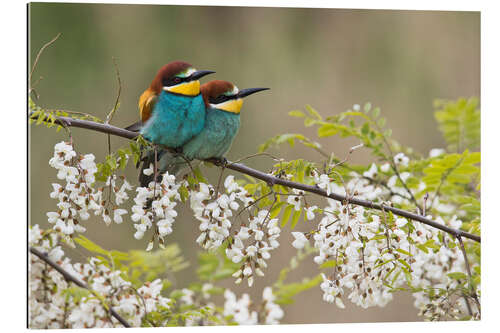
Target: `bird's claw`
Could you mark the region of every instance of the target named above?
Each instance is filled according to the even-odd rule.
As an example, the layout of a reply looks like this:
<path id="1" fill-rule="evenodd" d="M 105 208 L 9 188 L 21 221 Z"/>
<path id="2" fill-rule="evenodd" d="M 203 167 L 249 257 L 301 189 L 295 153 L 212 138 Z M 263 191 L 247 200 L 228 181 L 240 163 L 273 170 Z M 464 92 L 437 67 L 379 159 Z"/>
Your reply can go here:
<path id="1" fill-rule="evenodd" d="M 223 157 L 219 158 L 215 158 L 214 161 L 217 166 L 226 167 L 228 163 L 228 162 L 227 158 Z"/>

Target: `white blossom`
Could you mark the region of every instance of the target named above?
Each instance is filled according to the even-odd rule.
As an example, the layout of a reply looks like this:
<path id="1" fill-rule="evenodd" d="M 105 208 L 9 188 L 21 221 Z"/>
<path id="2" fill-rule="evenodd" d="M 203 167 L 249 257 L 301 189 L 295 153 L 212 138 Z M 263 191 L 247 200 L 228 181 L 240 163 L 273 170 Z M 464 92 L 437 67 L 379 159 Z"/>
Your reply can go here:
<path id="1" fill-rule="evenodd" d="M 302 232 L 292 232 L 292 236 L 293 235 L 295 239 L 292 244 L 292 246 L 298 249 L 300 249 L 304 247 L 309 241 Z"/>
<path id="2" fill-rule="evenodd" d="M 434 148 L 429 151 L 429 157 L 432 158 L 440 156 L 446 153 L 445 149 L 439 148 Z"/>
<path id="3" fill-rule="evenodd" d="M 314 206 L 312 206 L 305 208 L 305 216 L 307 220 L 313 220 L 315 218 L 315 214 L 314 211 L 318 208 L 315 204 Z"/>
<path id="4" fill-rule="evenodd" d="M 151 162 L 148 168 L 144 168 L 143 170 L 143 174 L 147 176 L 149 176 L 153 175 L 154 171 L 154 164 L 152 163 Z"/>
<path id="5" fill-rule="evenodd" d="M 409 162 L 409 158 L 403 153 L 401 152 L 394 156 L 394 163 L 395 161 L 396 165 L 400 165 L 404 167 L 407 167 Z"/>
<path id="6" fill-rule="evenodd" d="M 295 195 L 289 195 L 287 199 L 287 202 L 291 205 L 293 205 L 295 210 L 297 211 L 301 210 L 304 192 L 305 191 L 294 189 L 292 189 L 292 193 Z"/>
<path id="7" fill-rule="evenodd" d="M 377 176 L 378 169 L 376 164 L 374 163 L 372 163 L 369 169 L 370 170 L 365 171 L 363 174 L 364 177 L 372 178 L 376 178 Z"/>
<path id="8" fill-rule="evenodd" d="M 385 173 L 389 172 L 390 168 L 391 168 L 390 163 L 387 163 L 387 162 L 383 164 L 380 168 L 381 171 Z"/>
<path id="9" fill-rule="evenodd" d="M 136 327 L 140 326 L 146 313 L 168 309 L 172 301 L 160 294 L 164 283 L 159 279 L 146 283 L 137 289 L 137 293 L 131 288 L 131 283 L 122 278 L 123 272 L 111 269 L 105 265 L 97 258 L 92 258 L 86 263 L 71 263 L 70 259 L 66 257 L 61 246 L 57 245 L 60 237 L 54 233 L 44 235 L 37 224 L 30 228 L 29 244 L 43 252 L 47 252 L 50 259 L 55 262 L 75 278 L 81 281 L 86 281 L 90 289 L 98 293 L 106 304 L 112 304 L 114 310 L 122 316 L 131 326 Z M 103 307 L 103 302 L 95 297 L 83 296 L 77 303 L 74 297 L 67 297 L 67 289 L 71 286 L 59 272 L 34 255 L 30 255 L 29 265 L 29 282 L 28 287 L 29 295 L 29 328 L 56 328 L 123 327 L 117 320 L 109 321 L 107 309 Z"/>
<path id="10" fill-rule="evenodd" d="M 233 320 L 237 323 L 241 325 L 254 325 L 258 323 L 258 316 L 256 311 L 251 311 L 249 308 L 250 303 L 250 299 L 248 294 L 243 294 L 241 298 L 239 299 L 236 298 L 235 294 L 228 289 L 225 290 L 224 297 L 225 297 L 224 310 L 223 314 L 226 316 L 233 316 Z"/>
<path id="11" fill-rule="evenodd" d="M 135 204 L 132 208 L 131 220 L 135 222 L 134 226 L 136 230 L 134 237 L 139 240 L 144 236 L 145 232 L 152 227 L 155 221 L 158 229 L 160 240 L 165 236 L 173 232 L 173 224 L 177 215 L 175 208 L 180 197 L 178 190 L 182 184 L 176 183 L 174 175 L 170 175 L 168 172 L 163 175 L 161 182 L 150 182 L 149 187 L 140 187 L 136 188 L 137 195 L 134 199 Z"/>
<path id="12" fill-rule="evenodd" d="M 283 310 L 281 308 L 278 304 L 274 303 L 275 297 L 273 294 L 271 287 L 266 287 L 263 291 L 263 299 L 265 303 L 264 307 L 266 311 L 265 324 L 280 324 L 279 320 L 283 318 L 284 314 Z"/>

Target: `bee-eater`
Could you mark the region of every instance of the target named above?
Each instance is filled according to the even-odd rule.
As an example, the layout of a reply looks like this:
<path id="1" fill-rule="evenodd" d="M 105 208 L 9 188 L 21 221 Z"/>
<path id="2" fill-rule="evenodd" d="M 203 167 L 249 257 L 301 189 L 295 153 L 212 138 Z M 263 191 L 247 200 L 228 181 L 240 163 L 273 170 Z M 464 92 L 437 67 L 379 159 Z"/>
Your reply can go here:
<path id="1" fill-rule="evenodd" d="M 243 103 L 243 98 L 257 92 L 270 89 L 268 88 L 252 88 L 240 90 L 229 81 L 214 80 L 204 84 L 201 87 L 201 91 L 206 107 L 206 118 L 205 125 L 200 133 L 183 145 L 182 150 L 183 156 L 177 156 L 173 153 L 162 151 L 158 157 L 159 173 L 162 174 L 167 171 L 171 174 L 175 174 L 190 161 L 194 159 L 203 160 L 213 158 L 222 159 L 229 149 L 240 127 L 240 113 Z"/>
<path id="2" fill-rule="evenodd" d="M 200 83 L 198 79 L 214 72 L 204 70 L 198 71 L 190 64 L 180 61 L 176 61 L 163 66 L 158 72 L 148 89 L 139 98 L 139 108 L 142 125 L 141 132 L 144 138 L 153 143 L 162 145 L 172 148 L 179 148 L 196 135 L 203 129 L 205 122 L 205 103 L 200 91 Z"/>
<path id="3" fill-rule="evenodd" d="M 127 129 L 140 132 L 145 139 L 153 143 L 176 149 L 181 147 L 203 129 L 206 119 L 206 112 L 204 100 L 201 94 L 199 79 L 204 76 L 216 72 L 204 70 L 197 71 L 191 64 L 181 61 L 174 61 L 163 66 L 158 72 L 149 87 L 142 94 L 139 99 L 139 108 L 141 121 L 126 128 Z M 149 177 L 143 174 L 142 169 L 154 161 L 154 152 L 150 152 L 144 159 L 139 179 L 141 183 L 149 183 Z"/>

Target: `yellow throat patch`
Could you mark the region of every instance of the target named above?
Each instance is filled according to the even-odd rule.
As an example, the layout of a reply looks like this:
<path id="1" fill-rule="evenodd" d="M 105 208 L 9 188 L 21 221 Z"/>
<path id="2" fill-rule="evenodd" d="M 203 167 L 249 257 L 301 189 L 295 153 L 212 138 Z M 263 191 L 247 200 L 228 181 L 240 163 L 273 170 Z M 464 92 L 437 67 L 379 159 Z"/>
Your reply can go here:
<path id="1" fill-rule="evenodd" d="M 243 101 L 242 97 L 237 99 L 231 100 L 218 104 L 212 104 L 212 106 L 218 109 L 237 114 L 239 114 L 242 107 Z"/>
<path id="2" fill-rule="evenodd" d="M 193 80 L 195 81 L 191 81 L 179 84 L 174 86 L 168 87 L 164 87 L 163 89 L 169 92 L 170 92 L 187 96 L 195 96 L 199 94 L 200 92 L 200 84 L 199 80 Z"/>

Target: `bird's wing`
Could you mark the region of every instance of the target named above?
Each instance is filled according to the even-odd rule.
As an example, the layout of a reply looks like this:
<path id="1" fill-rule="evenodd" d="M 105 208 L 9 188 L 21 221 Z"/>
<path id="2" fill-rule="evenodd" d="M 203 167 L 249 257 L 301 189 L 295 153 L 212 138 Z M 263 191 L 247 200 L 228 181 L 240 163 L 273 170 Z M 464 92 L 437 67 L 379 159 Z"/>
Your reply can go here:
<path id="1" fill-rule="evenodd" d="M 148 89 L 144 91 L 139 100 L 139 106 L 140 116 L 143 123 L 145 123 L 150 117 L 154 108 L 154 106 L 157 100 L 157 93 L 149 88 Z"/>

